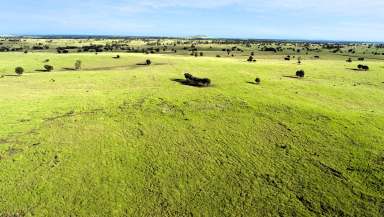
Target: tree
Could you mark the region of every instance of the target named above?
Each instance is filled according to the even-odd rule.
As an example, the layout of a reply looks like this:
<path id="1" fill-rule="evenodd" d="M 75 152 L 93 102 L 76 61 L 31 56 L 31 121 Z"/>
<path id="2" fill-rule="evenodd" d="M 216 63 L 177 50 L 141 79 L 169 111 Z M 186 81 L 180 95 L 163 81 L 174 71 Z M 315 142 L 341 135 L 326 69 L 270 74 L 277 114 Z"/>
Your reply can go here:
<path id="1" fill-rule="evenodd" d="M 300 70 L 296 72 L 296 76 L 300 78 L 302 78 L 306 75 L 305 74 L 304 70 Z"/>
<path id="2" fill-rule="evenodd" d="M 53 66 L 49 65 L 44 65 L 45 70 L 49 72 L 50 72 L 55 68 Z"/>
<path id="3" fill-rule="evenodd" d="M 261 83 L 261 79 L 257 77 L 255 80 L 256 84 L 260 84 Z"/>
<path id="4" fill-rule="evenodd" d="M 77 60 L 75 63 L 75 70 L 81 70 L 82 65 L 82 61 L 81 60 Z"/>
<path id="5" fill-rule="evenodd" d="M 150 59 L 147 59 L 146 61 L 146 65 L 151 65 L 152 63 Z"/>
<path id="6" fill-rule="evenodd" d="M 24 73 L 24 69 L 21 67 L 16 67 L 15 69 L 15 73 L 18 75 L 22 75 Z"/>

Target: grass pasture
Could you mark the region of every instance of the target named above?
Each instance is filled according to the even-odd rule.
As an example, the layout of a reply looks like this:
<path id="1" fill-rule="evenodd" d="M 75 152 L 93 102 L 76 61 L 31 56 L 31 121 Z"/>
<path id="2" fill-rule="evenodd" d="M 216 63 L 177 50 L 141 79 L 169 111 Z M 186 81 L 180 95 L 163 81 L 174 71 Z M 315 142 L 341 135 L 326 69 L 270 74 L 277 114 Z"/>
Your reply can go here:
<path id="1" fill-rule="evenodd" d="M 366 72 L 353 70 L 359 62 L 347 63 L 344 57 L 337 56 L 316 60 L 304 57 L 303 64 L 265 56 L 257 56 L 257 63 L 247 63 L 243 57 L 233 58 L 198 57 L 176 55 L 120 53 L 121 59 L 111 58 L 118 53 L 72 53 L 64 55 L 43 52 L 25 53 L 0 53 L 0 156 L 0 216 L 384 216 L 384 62 L 368 58 L 364 63 L 371 68 Z M 212 87 L 198 88 L 183 85 L 173 80 L 183 78 L 183 72 L 212 79 Z M 45 58 L 56 68 L 51 72 L 41 72 Z M 21 76 L 12 76 L 16 66 L 23 66 L 26 72 Z M 81 71 L 69 70 L 79 58 L 83 63 Z M 302 80 L 293 77 L 298 69 L 304 69 L 306 74 Z M 136 65 L 150 58 L 154 64 L 148 66 Z M 260 86 L 252 83 L 256 77 L 262 78 Z"/>

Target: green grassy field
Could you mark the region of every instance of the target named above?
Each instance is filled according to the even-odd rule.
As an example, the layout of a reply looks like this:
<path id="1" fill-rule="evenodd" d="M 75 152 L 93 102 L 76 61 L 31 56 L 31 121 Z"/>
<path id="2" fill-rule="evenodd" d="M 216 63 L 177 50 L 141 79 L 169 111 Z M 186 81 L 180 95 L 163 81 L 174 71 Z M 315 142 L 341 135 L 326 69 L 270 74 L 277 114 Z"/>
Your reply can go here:
<path id="1" fill-rule="evenodd" d="M 354 71 L 358 62 L 346 63 L 344 57 L 335 56 L 318 60 L 306 59 L 298 66 L 295 61 L 283 61 L 280 57 L 258 56 L 256 63 L 247 63 L 244 58 L 193 57 L 178 55 L 152 55 L 120 53 L 121 59 L 112 59 L 117 53 L 89 53 L 61 55 L 50 53 L 0 53 L 0 121 L 0 216 L 246 216 L 384 216 L 384 65 L 382 61 L 368 60 L 363 63 L 370 66 L 370 72 Z M 173 79 L 183 79 L 183 72 L 212 79 L 212 87 L 199 88 L 182 85 Z M 47 58 L 56 69 L 52 72 L 39 72 Z M 66 70 L 78 59 L 83 61 L 82 71 Z M 23 66 L 26 72 L 21 76 L 13 76 L 15 66 Z M 292 77 L 298 69 L 305 69 L 305 78 L 299 79 Z M 154 63 L 150 66 L 138 66 L 148 58 Z M 260 86 L 252 83 L 257 76 L 261 78 Z"/>

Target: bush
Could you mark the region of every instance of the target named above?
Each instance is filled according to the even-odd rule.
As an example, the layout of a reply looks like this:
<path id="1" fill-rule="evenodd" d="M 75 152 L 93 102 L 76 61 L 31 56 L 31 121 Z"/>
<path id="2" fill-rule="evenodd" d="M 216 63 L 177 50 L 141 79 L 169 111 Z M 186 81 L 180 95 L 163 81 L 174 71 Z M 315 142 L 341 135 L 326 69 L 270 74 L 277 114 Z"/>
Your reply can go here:
<path id="1" fill-rule="evenodd" d="M 146 61 L 146 65 L 151 65 L 152 63 L 150 59 L 147 59 Z"/>
<path id="2" fill-rule="evenodd" d="M 24 73 L 24 69 L 21 67 L 16 67 L 15 69 L 15 73 L 18 75 L 22 75 Z"/>
<path id="3" fill-rule="evenodd" d="M 251 56 L 246 60 L 249 62 L 253 62 L 254 59 L 253 56 Z"/>
<path id="4" fill-rule="evenodd" d="M 49 65 L 44 65 L 45 70 L 49 72 L 53 70 L 55 68 L 53 66 Z"/>
<path id="5" fill-rule="evenodd" d="M 306 75 L 305 74 L 304 70 L 300 70 L 296 72 L 296 76 L 300 78 L 302 78 Z"/>
<path id="6" fill-rule="evenodd" d="M 368 71 L 369 70 L 369 66 L 360 64 L 358 66 L 359 71 L 360 70 Z"/>
<path id="7" fill-rule="evenodd" d="M 80 70 L 82 66 L 82 61 L 81 60 L 77 60 L 75 63 L 75 70 Z"/>
<path id="8" fill-rule="evenodd" d="M 256 85 L 257 84 L 260 84 L 261 83 L 261 79 L 257 77 L 255 80 Z"/>
<path id="9" fill-rule="evenodd" d="M 192 75 L 188 73 L 185 73 L 184 75 L 186 79 L 186 84 L 194 86 L 202 87 L 206 87 L 210 85 L 211 84 L 211 80 L 207 78 L 199 78 L 195 77 Z"/>
<path id="10" fill-rule="evenodd" d="M 352 59 L 350 58 L 345 61 L 351 63 L 352 61 Z"/>
<path id="11" fill-rule="evenodd" d="M 359 59 L 358 57 L 358 61 L 364 61 L 366 59 L 362 57 L 360 57 Z"/>

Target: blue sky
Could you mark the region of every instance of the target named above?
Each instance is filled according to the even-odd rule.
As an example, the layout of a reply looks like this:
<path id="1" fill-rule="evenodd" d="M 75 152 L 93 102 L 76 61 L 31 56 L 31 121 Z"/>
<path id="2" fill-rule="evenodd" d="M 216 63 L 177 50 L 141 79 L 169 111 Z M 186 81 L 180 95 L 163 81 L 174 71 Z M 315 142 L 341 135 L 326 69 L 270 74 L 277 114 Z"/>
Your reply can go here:
<path id="1" fill-rule="evenodd" d="M 0 21 L 0 35 L 13 34 L 71 34 L 157 36 L 185 36 L 204 35 L 216 37 L 257 38 L 292 39 L 358 40 L 363 41 L 384 41 L 384 0 L 265 0 L 223 0 L 219 1 L 203 0 L 74 0 L 0 0 Z"/>

